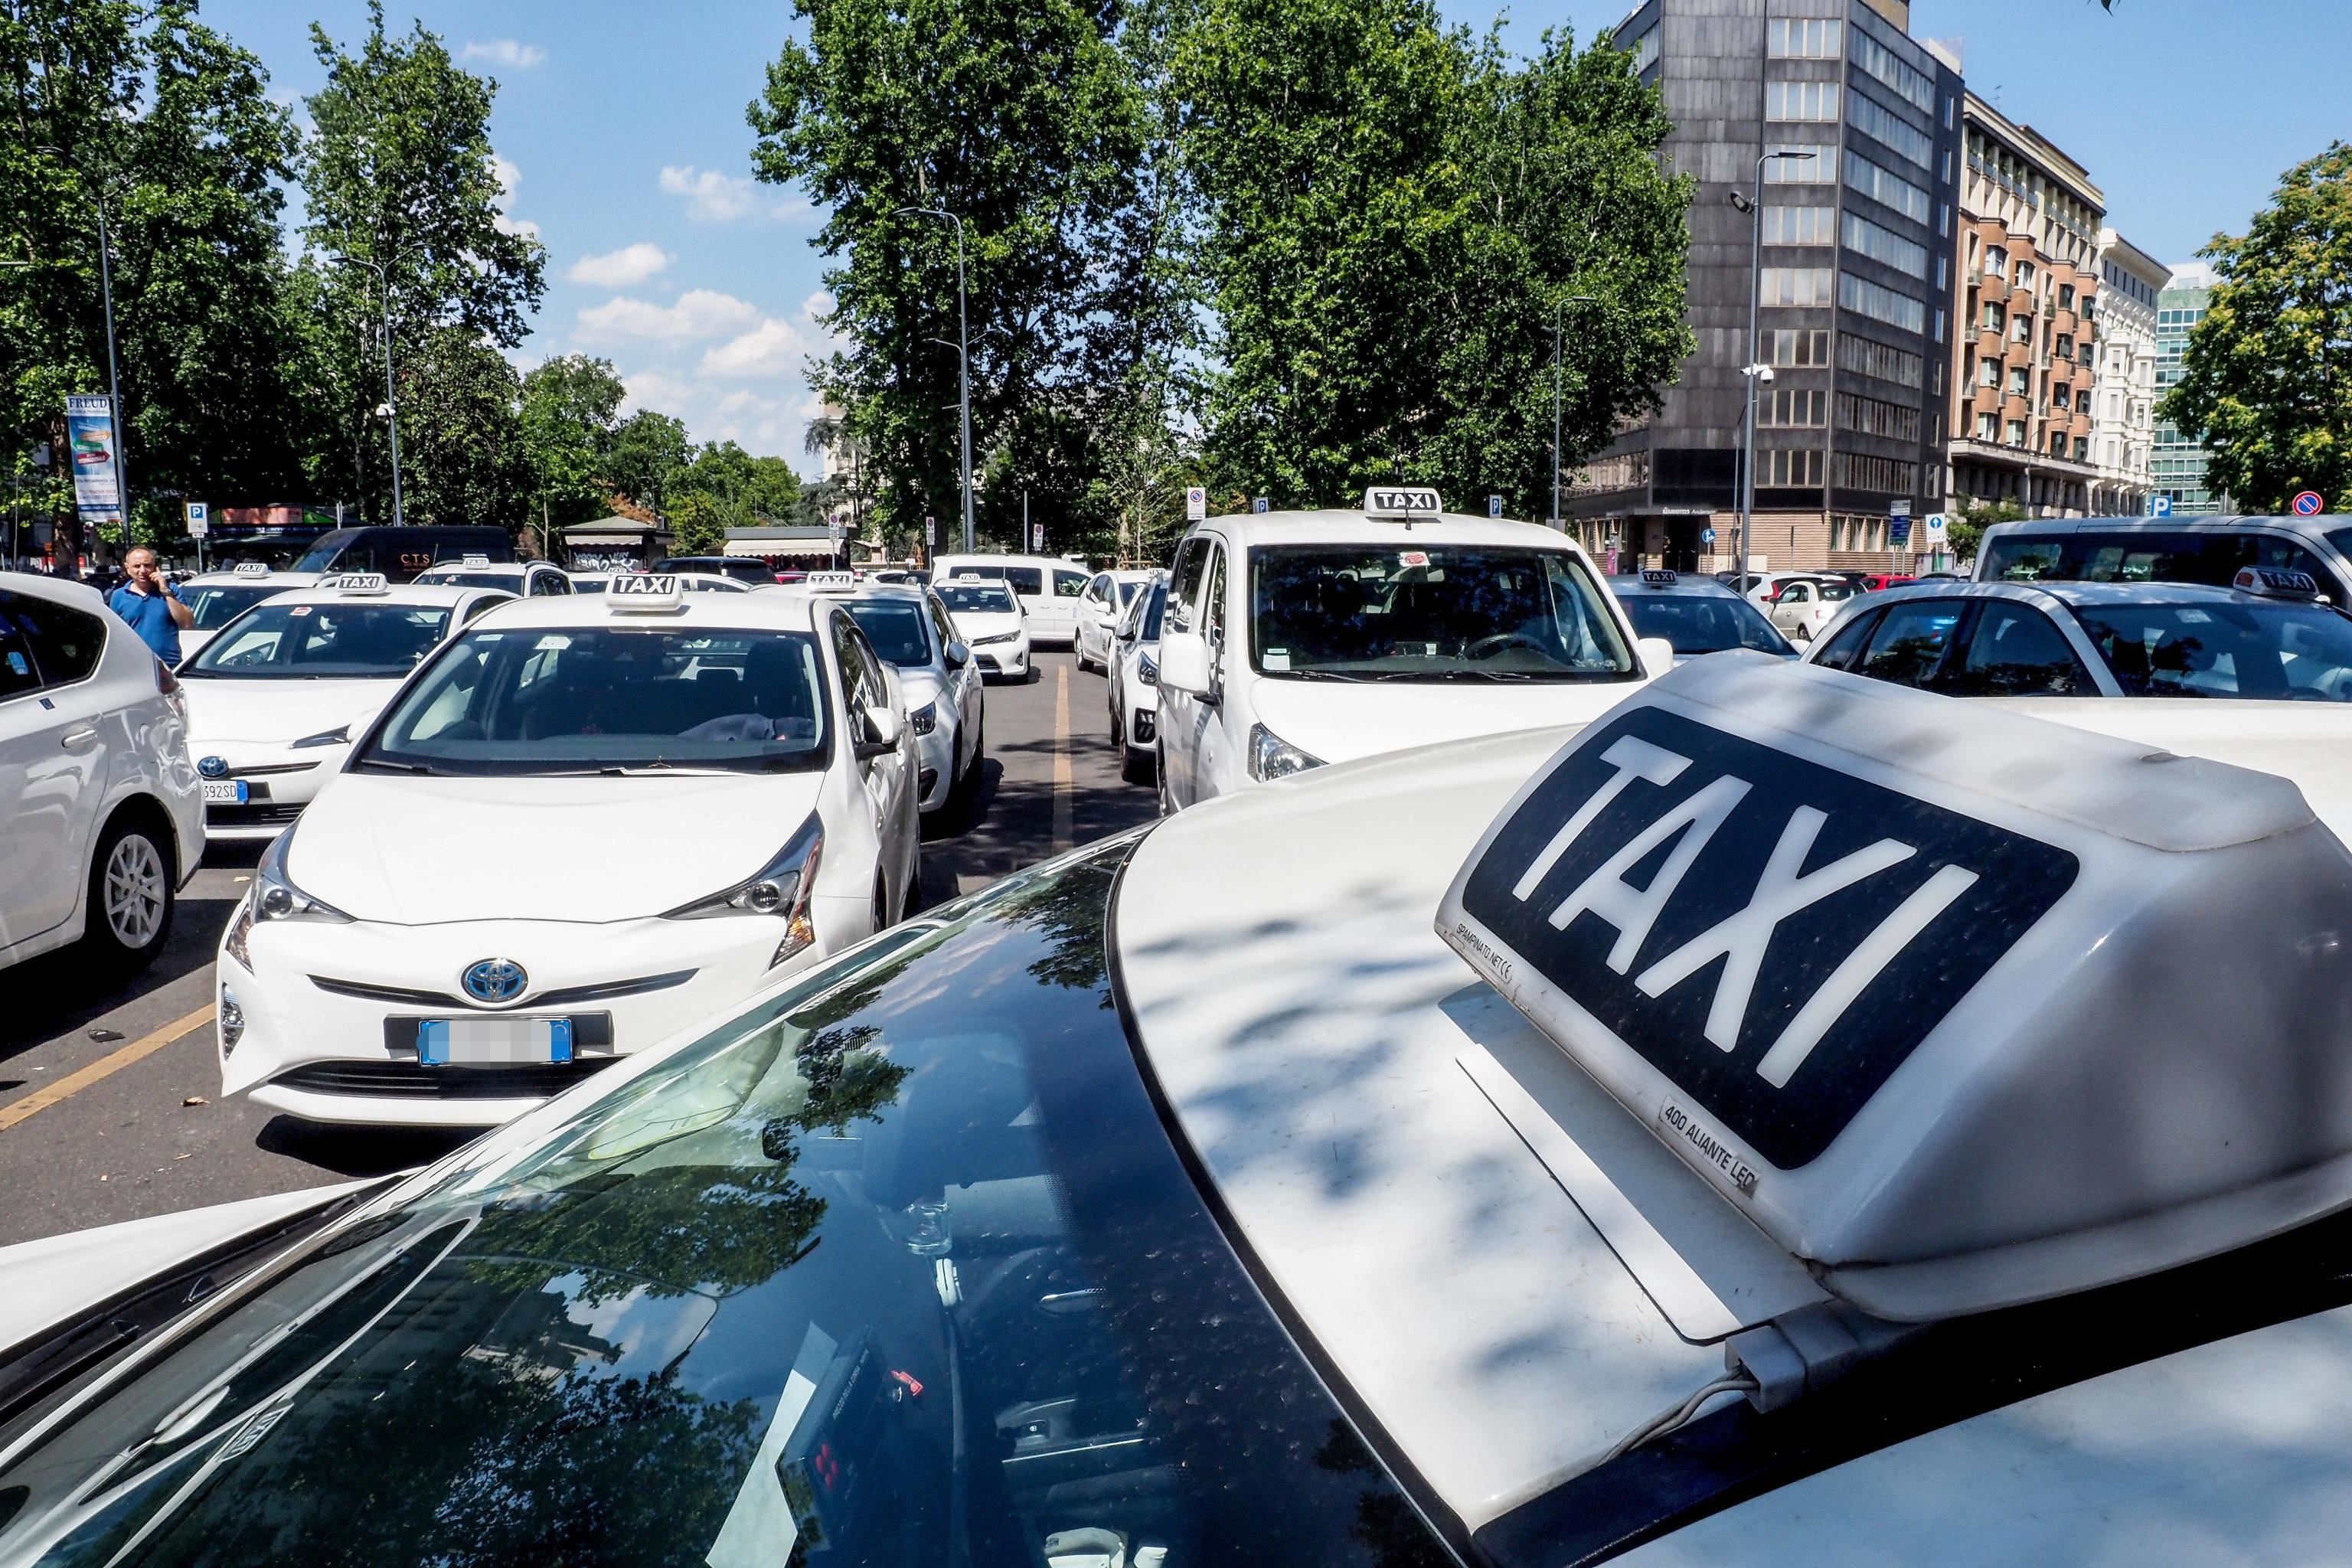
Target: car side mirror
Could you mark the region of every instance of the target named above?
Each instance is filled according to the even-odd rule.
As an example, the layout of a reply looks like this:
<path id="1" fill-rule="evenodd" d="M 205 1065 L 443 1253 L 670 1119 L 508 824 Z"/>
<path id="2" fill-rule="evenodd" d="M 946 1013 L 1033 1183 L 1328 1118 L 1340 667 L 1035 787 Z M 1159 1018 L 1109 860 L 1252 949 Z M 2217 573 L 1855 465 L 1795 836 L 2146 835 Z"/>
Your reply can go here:
<path id="1" fill-rule="evenodd" d="M 1160 683 L 1163 688 L 1208 698 L 1213 685 L 1209 646 L 1205 638 L 1198 633 L 1171 631 L 1166 632 L 1160 640 L 1159 656 Z"/>
<path id="2" fill-rule="evenodd" d="M 1671 671 L 1675 665 L 1675 652 L 1668 638 L 1646 637 L 1637 640 L 1637 652 L 1644 679 L 1655 679 Z"/>
<path id="3" fill-rule="evenodd" d="M 886 754 L 896 748 L 899 736 L 899 720 L 895 710 L 868 708 L 863 711 L 861 726 L 864 732 L 856 748 L 856 754 L 862 759 Z"/>
<path id="4" fill-rule="evenodd" d="M 970 650 L 967 645 L 960 640 L 950 640 L 945 646 L 943 652 L 945 666 L 952 669 L 965 668 L 970 661 Z"/>

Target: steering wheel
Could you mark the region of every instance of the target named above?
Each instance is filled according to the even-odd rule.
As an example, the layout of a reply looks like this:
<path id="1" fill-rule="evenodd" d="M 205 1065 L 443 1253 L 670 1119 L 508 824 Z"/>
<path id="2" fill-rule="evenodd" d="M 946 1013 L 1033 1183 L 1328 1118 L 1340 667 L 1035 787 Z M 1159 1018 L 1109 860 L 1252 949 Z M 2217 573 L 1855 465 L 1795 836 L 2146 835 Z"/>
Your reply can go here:
<path id="1" fill-rule="evenodd" d="M 1541 652 L 1541 645 L 1535 639 L 1518 631 L 1507 631 L 1481 637 L 1465 647 L 1463 657 L 1467 659 L 1475 660 L 1486 658 L 1515 646 Z"/>

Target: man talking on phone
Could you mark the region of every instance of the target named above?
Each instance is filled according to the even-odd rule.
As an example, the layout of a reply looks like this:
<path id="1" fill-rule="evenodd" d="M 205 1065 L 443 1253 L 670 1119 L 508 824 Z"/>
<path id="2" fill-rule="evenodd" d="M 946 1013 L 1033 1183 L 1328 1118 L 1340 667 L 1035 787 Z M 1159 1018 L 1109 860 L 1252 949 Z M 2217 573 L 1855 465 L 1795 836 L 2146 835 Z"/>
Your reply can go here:
<path id="1" fill-rule="evenodd" d="M 182 656 L 179 631 L 194 626 L 194 612 L 179 599 L 159 572 L 153 552 L 142 546 L 130 552 L 124 560 L 129 582 L 112 592 L 107 600 L 110 610 L 126 622 L 167 668 L 177 665 Z"/>

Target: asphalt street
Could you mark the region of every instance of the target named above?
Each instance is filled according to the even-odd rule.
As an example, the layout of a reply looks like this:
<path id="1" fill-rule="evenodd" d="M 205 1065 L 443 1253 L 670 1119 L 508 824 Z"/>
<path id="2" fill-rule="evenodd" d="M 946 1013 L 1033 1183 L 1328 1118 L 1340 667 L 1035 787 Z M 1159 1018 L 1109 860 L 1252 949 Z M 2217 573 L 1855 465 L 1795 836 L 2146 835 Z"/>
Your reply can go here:
<path id="1" fill-rule="evenodd" d="M 466 1135 L 317 1126 L 219 1096 L 210 983 L 218 940 L 250 877 L 256 848 L 213 853 L 184 895 L 169 945 L 151 969 L 128 986 L 100 987 L 62 961 L 37 960 L 6 973 L 0 1028 L 0 1245 L 83 1227 L 419 1165 L 455 1147 Z M 1152 787 L 1122 784 L 1108 739 L 1103 677 L 1077 671 L 1067 652 L 1043 653 L 1037 680 L 988 688 L 985 730 L 988 756 L 975 803 L 961 820 L 926 824 L 922 900 L 927 906 L 974 889 L 1057 851 L 1147 819 L 1155 811 Z"/>

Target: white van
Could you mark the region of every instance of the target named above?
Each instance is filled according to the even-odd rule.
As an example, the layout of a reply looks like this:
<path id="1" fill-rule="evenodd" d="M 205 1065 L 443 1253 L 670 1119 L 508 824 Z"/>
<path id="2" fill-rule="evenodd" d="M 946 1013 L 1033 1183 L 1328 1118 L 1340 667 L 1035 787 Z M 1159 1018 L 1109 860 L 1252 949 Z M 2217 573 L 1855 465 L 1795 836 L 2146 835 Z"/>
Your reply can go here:
<path id="1" fill-rule="evenodd" d="M 2260 566 L 2309 573 L 2331 605 L 2352 609 L 2352 530 L 2342 516 L 2172 516 L 2024 520 L 1990 527 L 1980 542 L 1975 574 L 1978 581 L 2179 582 L 2228 588 L 2242 567 Z"/>
<path id="2" fill-rule="evenodd" d="M 1674 663 L 1668 643 L 1642 643 L 1586 553 L 1561 532 L 1529 523 L 1442 513 L 1434 489 L 1375 486 L 1361 510 L 1227 514 L 1195 524 L 1176 552 L 1159 653 L 1159 769 L 1163 813 L 1313 767 L 1430 743 L 1594 719 Z"/>
<path id="3" fill-rule="evenodd" d="M 1028 619 L 1028 629 L 1032 644 L 1049 644 L 1074 645 L 1078 601 L 1094 574 L 1085 566 L 1058 558 L 1035 555 L 990 555 L 943 554 L 933 562 L 929 579 L 936 584 L 962 575 L 1003 579 L 1011 586 Z"/>

